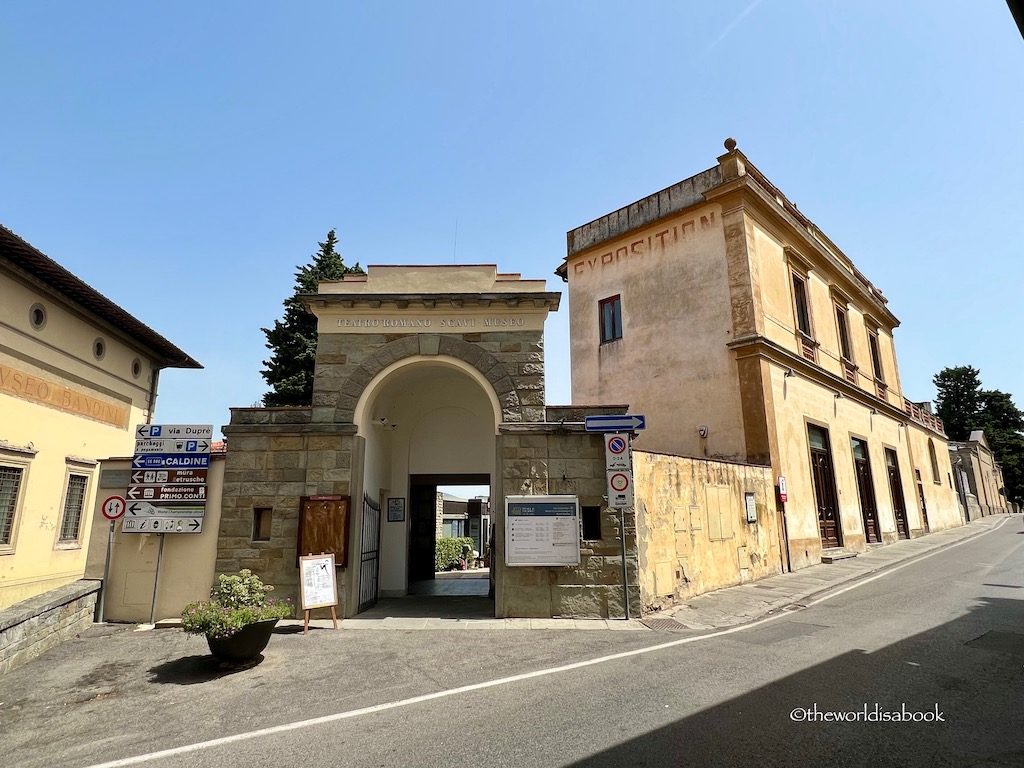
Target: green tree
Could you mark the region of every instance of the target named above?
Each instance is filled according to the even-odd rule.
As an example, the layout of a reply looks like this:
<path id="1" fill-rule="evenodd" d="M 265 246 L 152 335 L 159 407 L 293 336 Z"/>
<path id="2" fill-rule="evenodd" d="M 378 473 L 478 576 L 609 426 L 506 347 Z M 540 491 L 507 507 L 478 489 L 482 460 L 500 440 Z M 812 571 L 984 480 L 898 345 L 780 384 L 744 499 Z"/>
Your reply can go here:
<path id="1" fill-rule="evenodd" d="M 996 390 L 983 390 L 980 394 L 981 403 L 978 420 L 978 428 L 983 429 L 988 443 L 1003 469 L 1006 498 L 1019 503 L 1024 495 L 1024 414 L 1014 403 L 1011 394 Z"/>
<path id="2" fill-rule="evenodd" d="M 972 366 L 946 367 L 932 378 L 937 390 L 936 406 L 938 415 L 944 423 L 947 435 L 953 440 L 962 441 L 968 439 L 970 432 L 978 427 L 978 418 L 982 405 L 980 371 Z"/>
<path id="3" fill-rule="evenodd" d="M 301 295 L 316 293 L 319 281 L 341 279 L 345 273 L 363 273 L 358 263 L 351 267 L 345 265 L 341 255 L 336 249 L 338 241 L 333 228 L 327 234 L 326 241 L 318 243 L 320 247 L 309 264 L 296 268 L 294 293 L 284 301 L 284 318 L 275 321 L 273 329 L 261 328 L 267 339 L 266 347 L 271 350 L 270 360 L 263 361 L 264 369 L 261 374 L 272 389 L 263 396 L 264 407 L 311 405 L 317 340 L 317 324 L 315 316 L 307 311 L 301 300 Z"/>

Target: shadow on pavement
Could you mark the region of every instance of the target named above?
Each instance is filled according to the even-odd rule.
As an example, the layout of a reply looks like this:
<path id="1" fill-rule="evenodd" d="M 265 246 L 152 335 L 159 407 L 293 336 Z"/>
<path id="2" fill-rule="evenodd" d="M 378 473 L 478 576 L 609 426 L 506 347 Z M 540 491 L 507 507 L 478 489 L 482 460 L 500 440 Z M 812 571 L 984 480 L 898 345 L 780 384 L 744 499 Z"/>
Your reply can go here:
<path id="1" fill-rule="evenodd" d="M 255 661 L 241 665 L 232 665 L 219 662 L 210 654 L 183 657 L 159 664 L 149 669 L 151 683 L 189 685 L 210 682 L 240 672 L 248 670 L 258 665 L 265 659 L 261 654 Z"/>

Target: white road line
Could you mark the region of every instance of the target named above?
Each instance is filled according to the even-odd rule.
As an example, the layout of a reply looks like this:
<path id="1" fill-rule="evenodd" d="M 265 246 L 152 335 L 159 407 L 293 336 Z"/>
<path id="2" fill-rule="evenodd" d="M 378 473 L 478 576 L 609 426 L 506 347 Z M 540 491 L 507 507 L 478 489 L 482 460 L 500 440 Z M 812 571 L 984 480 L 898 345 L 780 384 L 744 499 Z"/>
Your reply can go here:
<path id="1" fill-rule="evenodd" d="M 684 645 L 708 640 L 751 629 L 782 618 L 792 618 L 793 613 L 780 613 L 751 623 L 699 636 L 684 638 L 638 649 L 607 655 L 584 661 L 557 666 L 386 703 L 232 735 L 89 766 L 86 768 L 120 768 L 191 753 L 253 739 L 359 717 L 366 715 L 439 699 L 575 670 Z M 1011 518 L 1007 518 L 987 531 L 926 554 L 824 596 L 807 604 L 807 608 L 819 604 L 935 555 L 942 553 L 999 529 Z"/>

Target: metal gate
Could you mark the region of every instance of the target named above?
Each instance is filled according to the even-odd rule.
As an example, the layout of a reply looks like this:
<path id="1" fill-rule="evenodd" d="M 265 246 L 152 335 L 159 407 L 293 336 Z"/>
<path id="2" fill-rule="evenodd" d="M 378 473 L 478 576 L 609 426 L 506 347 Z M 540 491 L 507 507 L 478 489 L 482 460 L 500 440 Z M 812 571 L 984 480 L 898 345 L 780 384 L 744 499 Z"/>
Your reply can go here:
<path id="1" fill-rule="evenodd" d="M 375 605 L 378 595 L 381 508 L 379 503 L 368 496 L 364 494 L 362 523 L 359 592 L 359 600 L 358 611 L 362 611 Z"/>

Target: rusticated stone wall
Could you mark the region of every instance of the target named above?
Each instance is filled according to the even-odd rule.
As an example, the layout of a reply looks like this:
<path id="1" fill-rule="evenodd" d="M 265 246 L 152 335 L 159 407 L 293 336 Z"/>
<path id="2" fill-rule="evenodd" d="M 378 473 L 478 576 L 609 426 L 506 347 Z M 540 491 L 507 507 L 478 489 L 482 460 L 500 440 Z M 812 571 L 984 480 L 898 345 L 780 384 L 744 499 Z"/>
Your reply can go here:
<path id="1" fill-rule="evenodd" d="M 510 617 L 623 618 L 625 612 L 622 567 L 623 550 L 619 527 L 619 511 L 607 508 L 604 444 L 602 435 L 584 432 L 580 423 L 550 423 L 542 425 L 504 426 L 501 430 L 499 451 L 502 500 L 495 507 L 498 552 L 504 552 L 504 497 L 518 495 L 572 494 L 578 496 L 581 506 L 601 507 L 601 539 L 582 541 L 580 564 L 576 566 L 542 567 L 508 567 L 501 563 L 500 593 L 496 605 L 496 615 Z M 632 509 L 625 511 L 626 562 L 631 615 L 638 616 L 640 611 L 635 515 Z"/>
<path id="2" fill-rule="evenodd" d="M 458 359 L 477 369 L 493 387 L 501 404 L 503 422 L 543 421 L 544 415 L 544 381 L 543 336 L 541 330 L 454 334 L 323 334 L 319 336 L 311 416 L 313 422 L 351 423 L 356 405 L 365 388 L 376 375 L 393 363 L 405 358 L 418 355 L 432 356 L 441 355 Z"/>
<path id="3" fill-rule="evenodd" d="M 231 423 L 222 429 L 228 440 L 216 567 L 216 573 L 233 573 L 248 567 L 267 583 L 275 586 L 275 597 L 298 599 L 297 539 L 300 496 L 309 495 L 351 495 L 351 468 L 355 429 L 353 425 L 311 424 L 309 408 L 233 408 Z M 271 541 L 252 541 L 254 508 L 272 508 Z M 351 568 L 338 571 L 340 601 L 344 601 L 344 583 Z"/>

